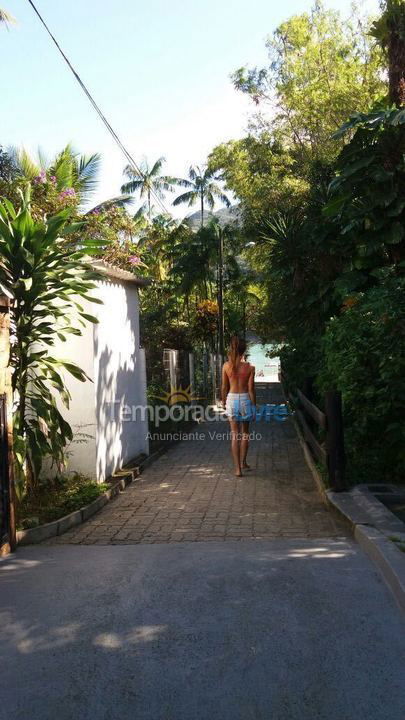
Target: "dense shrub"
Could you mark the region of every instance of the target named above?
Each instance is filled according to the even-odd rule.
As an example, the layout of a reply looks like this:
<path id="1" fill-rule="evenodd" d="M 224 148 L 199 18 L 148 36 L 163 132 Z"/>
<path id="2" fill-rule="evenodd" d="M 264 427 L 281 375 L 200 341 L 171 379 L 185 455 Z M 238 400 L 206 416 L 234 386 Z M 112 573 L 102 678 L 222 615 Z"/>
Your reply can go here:
<path id="1" fill-rule="evenodd" d="M 404 279 L 390 278 L 378 286 L 349 298 L 341 314 L 329 321 L 323 341 L 324 365 L 318 380 L 318 386 L 321 391 L 336 388 L 342 391 L 349 478 L 353 482 L 377 482 L 395 480 L 405 481 L 405 433 L 404 410 L 405 384 L 405 306 Z"/>

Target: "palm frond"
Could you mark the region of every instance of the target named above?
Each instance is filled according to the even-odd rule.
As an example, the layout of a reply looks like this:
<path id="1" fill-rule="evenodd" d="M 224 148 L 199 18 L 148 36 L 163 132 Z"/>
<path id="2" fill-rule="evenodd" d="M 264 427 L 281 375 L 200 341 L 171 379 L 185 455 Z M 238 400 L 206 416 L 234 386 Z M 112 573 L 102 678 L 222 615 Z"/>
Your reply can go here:
<path id="1" fill-rule="evenodd" d="M 209 185 L 209 189 L 212 194 L 219 200 L 228 207 L 230 207 L 231 203 L 228 197 L 223 193 L 221 188 L 217 185 L 214 183 L 210 183 Z"/>
<path id="2" fill-rule="evenodd" d="M 175 192 L 174 183 L 172 178 L 161 177 L 160 179 L 159 177 L 159 183 L 158 187 L 166 192 Z M 154 186 L 156 190 L 156 186 L 154 185 Z"/>
<path id="3" fill-rule="evenodd" d="M 166 160 L 164 156 L 161 156 L 161 157 L 157 159 L 152 168 L 148 173 L 150 177 L 154 177 L 157 176 Z"/>
<path id="4" fill-rule="evenodd" d="M 166 175 L 160 177 L 160 180 L 170 186 L 171 188 L 176 185 L 182 185 L 183 181 L 183 179 L 172 176 Z"/>
<path id="5" fill-rule="evenodd" d="M 82 197 L 87 197 L 93 193 L 97 185 L 101 162 L 101 155 L 95 152 L 92 156 L 86 156 L 82 155 L 76 160 L 77 184 L 76 190 L 77 189 Z"/>
<path id="6" fill-rule="evenodd" d="M 95 212 L 95 210 L 100 211 L 105 211 L 110 209 L 113 207 L 125 207 L 129 205 L 134 202 L 133 196 L 129 195 L 121 195 L 109 199 L 102 202 L 95 206 L 84 214 L 88 215 Z"/>
<path id="7" fill-rule="evenodd" d="M 57 188 L 61 190 L 61 189 L 74 186 L 74 176 L 72 164 L 72 160 L 65 154 L 60 154 L 48 168 L 48 172 L 56 177 Z"/>
<path id="8" fill-rule="evenodd" d="M 198 194 L 194 191 L 191 191 L 184 193 L 179 196 L 173 201 L 173 205 L 176 206 L 181 204 L 188 203 L 189 206 L 191 206 L 196 202 L 198 198 Z"/>
<path id="9" fill-rule="evenodd" d="M 49 160 L 45 153 L 45 151 L 40 147 L 38 147 L 37 154 L 40 167 L 43 170 L 47 170 L 47 169 L 49 165 Z"/>
<path id="10" fill-rule="evenodd" d="M 213 210 L 215 203 L 214 195 L 213 194 L 210 188 L 209 188 L 205 194 L 205 198 L 208 205 L 211 210 Z"/>
<path id="11" fill-rule="evenodd" d="M 142 176 L 133 166 L 128 164 L 124 169 L 123 172 L 124 175 L 131 179 L 142 178 Z"/>
<path id="12" fill-rule="evenodd" d="M 135 220 L 139 220 L 143 218 L 146 212 L 146 204 L 144 203 L 139 207 L 133 216 L 134 221 Z"/>
<path id="13" fill-rule="evenodd" d="M 27 151 L 23 147 L 21 150 L 17 150 L 15 158 L 18 171 L 22 176 L 28 180 L 32 180 L 34 177 L 38 176 L 40 172 L 40 168 L 36 162 L 32 159 Z"/>
<path id="14" fill-rule="evenodd" d="M 194 183 L 189 180 L 180 178 L 177 178 L 175 183 L 181 187 L 187 187 L 189 188 L 194 187 Z"/>
<path id="15" fill-rule="evenodd" d="M 134 179 L 127 183 L 124 183 L 121 187 L 121 193 L 126 194 L 134 193 L 138 191 L 142 186 L 143 185 L 143 181 L 142 179 L 138 177 L 138 179 Z"/>
<path id="16" fill-rule="evenodd" d="M 265 222 L 265 231 L 260 234 L 264 241 L 274 241 L 294 244 L 297 238 L 302 232 L 302 227 L 305 220 L 303 213 L 294 209 L 289 211 L 279 212 L 269 218 Z"/>
<path id="17" fill-rule="evenodd" d="M 214 172 L 209 168 L 207 166 L 201 174 L 202 177 L 204 181 L 208 181 L 212 178 L 214 177 Z"/>
<path id="18" fill-rule="evenodd" d="M 4 24 L 11 23 L 16 23 L 16 19 L 9 13 L 5 10 L 0 8 L 0 23 L 6 23 Z"/>

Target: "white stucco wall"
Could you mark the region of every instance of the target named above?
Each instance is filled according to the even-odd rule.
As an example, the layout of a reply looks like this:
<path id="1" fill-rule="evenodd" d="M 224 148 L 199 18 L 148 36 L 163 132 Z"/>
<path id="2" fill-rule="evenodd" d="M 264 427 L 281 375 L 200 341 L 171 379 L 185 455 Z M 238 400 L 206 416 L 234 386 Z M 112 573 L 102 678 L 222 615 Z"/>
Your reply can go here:
<path id="1" fill-rule="evenodd" d="M 98 282 L 93 294 L 103 301 L 101 305 L 79 301 L 85 312 L 95 315 L 99 320 L 98 324 L 87 323 L 80 336 L 69 335 L 66 343 L 56 341 L 53 353 L 55 357 L 76 362 L 86 373 L 93 382 L 82 383 L 64 372 L 67 387 L 72 397 L 69 410 L 61 406 L 61 412 L 74 430 L 74 440 L 69 447 L 68 470 L 74 470 L 95 478 L 101 482 L 140 453 L 148 453 L 147 420 L 141 421 L 139 411 L 136 420 L 124 420 L 132 414 L 119 412 L 124 404 L 130 408 L 146 404 L 146 377 L 143 351 L 139 345 L 139 307 L 138 290 L 136 284 L 110 278 Z"/>
<path id="2" fill-rule="evenodd" d="M 129 461 L 139 453 L 148 452 L 147 421 L 140 420 L 140 411 L 134 415 L 133 408 L 146 405 L 146 396 L 144 355 L 139 346 L 139 303 L 137 287 L 133 284 L 110 280 L 98 283 L 97 296 L 103 301 L 103 305 L 97 306 L 99 324 L 94 327 L 94 379 L 96 410 L 96 462 L 98 479 L 102 481 L 116 469 Z"/>
<path id="3" fill-rule="evenodd" d="M 58 401 L 58 406 L 63 416 L 73 429 L 73 441 L 68 448 L 68 470 L 73 470 L 96 478 L 96 414 L 94 382 L 81 382 L 65 371 L 63 373 L 66 386 L 72 398 L 68 409 Z M 68 335 L 65 343 L 56 340 L 53 353 L 56 358 L 75 362 L 86 372 L 90 380 L 94 381 L 94 360 L 93 354 L 94 342 L 93 324 L 87 323 L 82 329 L 82 336 Z M 86 303 L 81 298 L 80 303 L 85 312 L 96 315 L 94 310 L 97 306 L 92 303 Z"/>

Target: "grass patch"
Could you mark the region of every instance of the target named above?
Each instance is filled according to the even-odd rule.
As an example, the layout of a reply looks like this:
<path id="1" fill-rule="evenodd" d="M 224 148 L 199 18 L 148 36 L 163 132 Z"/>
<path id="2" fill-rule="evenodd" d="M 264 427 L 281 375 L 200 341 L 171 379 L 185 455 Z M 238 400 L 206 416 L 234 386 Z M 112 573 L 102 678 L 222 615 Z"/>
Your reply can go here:
<path id="1" fill-rule="evenodd" d="M 40 485 L 26 495 L 17 507 L 17 529 L 29 529 L 58 519 L 90 503 L 110 487 L 107 483 L 98 484 L 90 478 L 79 474 L 59 477 L 52 480 L 43 481 Z"/>

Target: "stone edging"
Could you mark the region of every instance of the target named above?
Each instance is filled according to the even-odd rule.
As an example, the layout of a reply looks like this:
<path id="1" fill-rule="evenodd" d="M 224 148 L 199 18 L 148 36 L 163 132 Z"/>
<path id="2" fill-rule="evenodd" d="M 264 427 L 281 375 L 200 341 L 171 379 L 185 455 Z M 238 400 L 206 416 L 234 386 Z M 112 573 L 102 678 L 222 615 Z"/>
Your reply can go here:
<path id="1" fill-rule="evenodd" d="M 405 554 L 396 546 L 394 542 L 387 537 L 380 531 L 373 527 L 366 525 L 356 524 L 354 531 L 355 539 L 369 556 L 378 569 L 395 598 L 401 610 L 405 613 Z"/>
<path id="2" fill-rule="evenodd" d="M 300 428 L 294 416 L 292 416 L 293 423 L 308 466 L 313 476 L 322 500 L 326 506 L 330 507 L 330 503 L 324 483 L 321 474 L 316 466 Z"/>
<path id="3" fill-rule="evenodd" d="M 328 507 L 338 513 L 350 527 L 355 539 L 370 558 L 382 576 L 394 597 L 401 610 L 405 613 L 405 555 L 389 537 L 393 536 L 401 536 L 401 525 L 403 535 L 403 523 L 397 518 L 365 488 L 357 487 L 351 492 L 343 492 L 337 493 L 327 489 L 324 484 L 321 474 L 316 466 L 296 420 L 292 418 L 307 463 L 313 475 L 322 499 Z"/>
<path id="4" fill-rule="evenodd" d="M 126 468 L 115 474 L 110 481 L 111 485 L 109 489 L 102 493 L 93 501 L 87 505 L 73 512 L 54 521 L 29 529 L 17 531 L 16 536 L 17 545 L 22 545 L 35 544 L 56 536 L 61 535 L 72 528 L 81 524 L 100 510 L 106 504 L 118 495 L 130 483 L 140 475 L 142 471 L 169 448 L 163 446 L 136 465 Z"/>
<path id="5" fill-rule="evenodd" d="M 358 486 L 349 492 L 338 493 L 328 490 L 327 495 L 330 503 L 351 525 L 354 537 L 376 566 L 395 598 L 400 608 L 405 612 L 405 554 L 399 549 L 391 538 L 394 537 L 405 538 L 404 531 L 404 524 L 377 499 L 371 493 L 366 487 Z"/>

